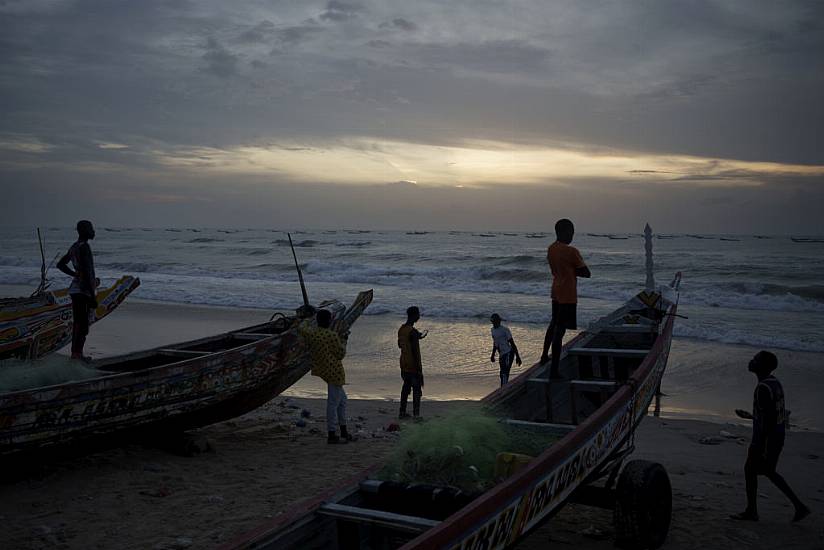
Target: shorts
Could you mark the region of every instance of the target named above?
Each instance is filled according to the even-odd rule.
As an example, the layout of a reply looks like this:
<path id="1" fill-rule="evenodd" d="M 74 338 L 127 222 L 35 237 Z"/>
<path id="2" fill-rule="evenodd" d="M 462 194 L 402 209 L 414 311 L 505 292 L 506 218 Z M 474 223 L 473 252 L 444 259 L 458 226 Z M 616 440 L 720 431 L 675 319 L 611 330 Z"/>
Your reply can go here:
<path id="1" fill-rule="evenodd" d="M 559 303 L 553 300 L 552 303 L 552 317 L 551 324 L 566 329 L 577 330 L 577 304 Z"/>

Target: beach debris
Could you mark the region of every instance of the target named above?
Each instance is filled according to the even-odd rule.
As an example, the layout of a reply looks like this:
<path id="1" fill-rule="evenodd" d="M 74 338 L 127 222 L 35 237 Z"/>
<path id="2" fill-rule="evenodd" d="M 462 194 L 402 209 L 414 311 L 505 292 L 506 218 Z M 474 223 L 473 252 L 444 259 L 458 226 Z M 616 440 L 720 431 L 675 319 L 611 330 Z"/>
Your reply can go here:
<path id="1" fill-rule="evenodd" d="M 307 418 L 311 417 L 311 411 L 305 408 L 301 410 L 301 414 L 300 412 L 302 418 Z"/>
<path id="2" fill-rule="evenodd" d="M 609 534 L 593 525 L 591 525 L 581 531 L 580 530 L 580 534 L 586 537 L 596 539 L 604 539 L 610 536 Z"/>
<path id="3" fill-rule="evenodd" d="M 188 537 L 182 537 L 182 536 L 169 541 L 164 541 L 157 544 L 153 547 L 153 550 L 180 550 L 191 547 L 193 544 L 193 540 Z"/>
<path id="4" fill-rule="evenodd" d="M 366 417 L 362 416 L 358 416 L 357 419 L 357 420 L 362 422 L 367 420 Z"/>
<path id="5" fill-rule="evenodd" d="M 321 431 L 320 429 L 316 427 L 313 427 L 309 429 L 309 433 L 312 434 L 317 434 L 321 433 Z"/>
<path id="6" fill-rule="evenodd" d="M 172 491 L 168 487 L 164 486 L 160 486 L 160 487 L 154 490 L 149 490 L 139 491 L 139 495 L 148 496 L 159 498 L 163 498 L 168 496 L 172 494 Z"/>
<path id="7" fill-rule="evenodd" d="M 397 432 L 401 429 L 399 424 L 394 422 L 392 423 L 391 423 L 386 427 L 386 431 L 389 432 Z"/>
<path id="8" fill-rule="evenodd" d="M 295 421 L 295 426 L 299 427 L 301 428 L 306 427 L 307 423 L 306 422 L 303 418 L 300 418 Z"/>

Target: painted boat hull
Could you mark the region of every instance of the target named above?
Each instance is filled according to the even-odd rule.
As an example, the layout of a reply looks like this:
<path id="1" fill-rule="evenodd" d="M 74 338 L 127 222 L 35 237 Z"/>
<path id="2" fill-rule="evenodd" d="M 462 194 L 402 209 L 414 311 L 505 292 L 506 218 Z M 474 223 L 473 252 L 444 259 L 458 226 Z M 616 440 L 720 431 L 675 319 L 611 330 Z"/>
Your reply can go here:
<path id="1" fill-rule="evenodd" d="M 15 358 L 26 360 L 35 360 L 58 350 L 71 341 L 73 323 L 71 301 L 67 288 L 52 292 L 48 292 L 39 297 L 4 300 L 0 307 L 0 359 Z M 110 287 L 98 291 L 97 295 L 98 307 L 90 313 L 90 324 L 97 322 L 106 316 L 119 306 L 127 296 L 139 286 L 140 279 L 127 275 L 120 278 Z"/>
<path id="2" fill-rule="evenodd" d="M 285 328 L 274 321 L 216 336 L 99 361 L 93 365 L 105 374 L 98 378 L 21 391 L 0 395 L 0 457 L 22 454 L 37 454 L 62 445 L 81 445 L 86 441 L 142 431 L 179 431 L 203 426 L 235 417 L 253 410 L 282 392 L 306 374 L 310 368 L 308 351 L 299 331 L 309 320 L 293 321 Z M 349 310 L 337 301 L 320 305 L 333 313 L 333 326 L 342 333 L 360 316 L 372 300 L 372 291 L 362 292 Z M 242 340 L 254 335 L 247 344 Z"/>

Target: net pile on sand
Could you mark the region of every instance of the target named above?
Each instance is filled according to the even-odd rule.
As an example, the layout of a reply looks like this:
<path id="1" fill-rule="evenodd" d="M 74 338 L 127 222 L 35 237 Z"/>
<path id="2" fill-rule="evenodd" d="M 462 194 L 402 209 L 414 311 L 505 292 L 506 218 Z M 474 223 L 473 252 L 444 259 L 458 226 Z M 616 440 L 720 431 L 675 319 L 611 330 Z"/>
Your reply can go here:
<path id="1" fill-rule="evenodd" d="M 382 480 L 456 487 L 468 492 L 483 491 L 496 483 L 495 468 L 497 454 L 504 452 L 536 456 L 549 447 L 556 438 L 548 435 L 513 427 L 503 423 L 499 419 L 480 410 L 455 413 L 419 424 L 404 427 L 399 441 L 379 475 Z"/>

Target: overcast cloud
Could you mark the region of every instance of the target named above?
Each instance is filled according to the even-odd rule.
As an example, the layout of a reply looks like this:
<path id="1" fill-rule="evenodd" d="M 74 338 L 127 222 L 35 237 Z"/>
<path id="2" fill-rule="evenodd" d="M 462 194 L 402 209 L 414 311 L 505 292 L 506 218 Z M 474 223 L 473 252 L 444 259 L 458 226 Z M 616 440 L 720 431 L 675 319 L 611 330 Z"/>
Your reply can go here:
<path id="1" fill-rule="evenodd" d="M 253 1 L 90 1 L 6 0 L 0 3 L 0 179 L 4 197 L 1 224 L 64 224 L 83 216 L 111 225 L 275 225 L 542 229 L 561 215 L 585 217 L 593 230 L 632 230 L 647 219 L 658 218 L 669 231 L 789 232 L 823 233 L 824 225 L 812 206 L 821 206 L 824 181 L 824 3 L 751 1 L 501 2 Z M 404 179 L 417 184 L 400 188 L 393 183 Z"/>

